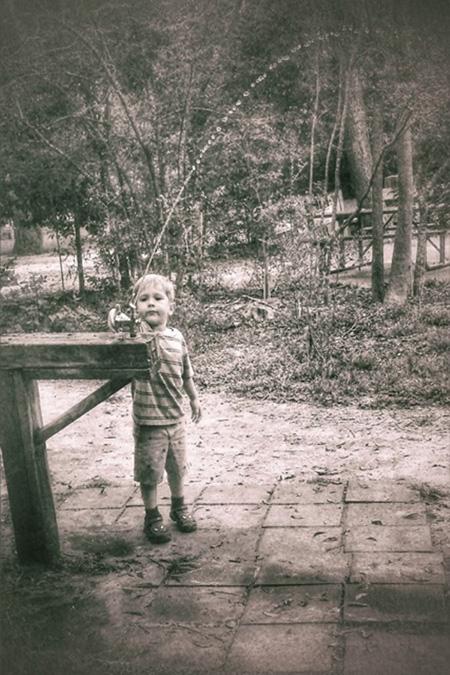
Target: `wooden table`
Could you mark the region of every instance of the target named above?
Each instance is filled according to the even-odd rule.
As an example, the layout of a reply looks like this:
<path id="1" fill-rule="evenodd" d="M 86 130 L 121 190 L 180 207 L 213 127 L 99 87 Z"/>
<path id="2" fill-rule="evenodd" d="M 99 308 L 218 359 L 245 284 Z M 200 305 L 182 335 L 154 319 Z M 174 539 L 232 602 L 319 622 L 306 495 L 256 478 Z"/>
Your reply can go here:
<path id="1" fill-rule="evenodd" d="M 0 336 L 0 441 L 18 558 L 21 563 L 37 562 L 51 565 L 59 558 L 60 548 L 56 517 L 47 461 L 46 440 L 127 384 L 133 376 L 146 374 L 149 366 L 147 348 L 142 339 L 108 333 L 60 333 L 56 334 L 25 334 Z M 43 426 L 37 381 L 43 379 L 91 379 L 108 381 L 61 416 Z"/>

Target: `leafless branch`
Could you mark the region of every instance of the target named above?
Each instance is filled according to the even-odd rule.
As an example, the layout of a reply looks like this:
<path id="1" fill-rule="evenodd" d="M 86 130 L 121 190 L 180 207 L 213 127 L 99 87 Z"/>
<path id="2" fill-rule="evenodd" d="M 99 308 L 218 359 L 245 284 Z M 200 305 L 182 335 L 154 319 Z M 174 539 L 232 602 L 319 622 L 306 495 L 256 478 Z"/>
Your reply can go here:
<path id="1" fill-rule="evenodd" d="M 140 132 L 136 121 L 123 93 L 114 71 L 114 66 L 110 67 L 96 46 L 81 33 L 71 26 L 67 24 L 63 24 L 64 28 L 76 36 L 93 54 L 100 64 L 105 74 L 120 102 L 142 152 L 149 171 L 150 176 L 155 193 L 155 196 L 159 194 L 153 163 L 153 157 L 149 146 L 145 142 Z M 111 64 L 114 63 L 103 39 L 103 46 L 110 59 Z"/>

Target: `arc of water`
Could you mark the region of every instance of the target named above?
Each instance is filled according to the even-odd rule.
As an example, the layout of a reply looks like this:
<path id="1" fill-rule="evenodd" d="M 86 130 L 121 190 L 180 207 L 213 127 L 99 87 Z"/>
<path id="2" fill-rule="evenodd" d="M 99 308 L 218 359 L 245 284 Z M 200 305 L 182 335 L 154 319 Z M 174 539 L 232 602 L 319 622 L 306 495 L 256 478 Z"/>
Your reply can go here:
<path id="1" fill-rule="evenodd" d="M 250 97 L 251 90 L 256 88 L 256 86 L 266 80 L 268 73 L 277 69 L 281 64 L 290 60 L 292 56 L 302 49 L 306 49 L 317 42 L 324 41 L 332 38 L 341 37 L 345 32 L 356 33 L 352 28 L 346 28 L 339 32 L 335 31 L 325 33 L 307 41 L 294 46 L 284 55 L 279 57 L 267 67 L 266 71 L 262 73 L 251 82 L 248 89 L 244 91 L 242 95 L 220 119 L 213 132 L 209 137 L 207 142 L 201 149 L 197 158 L 191 167 L 178 192 L 168 212 L 147 263 L 143 274 L 147 274 L 153 261 L 155 255 L 160 245 L 165 232 L 170 222 L 174 212 L 186 188 L 195 172 L 200 164 L 204 154 L 213 144 L 217 138 L 216 134 L 220 135 L 223 130 L 221 125 L 227 123 L 230 119 L 242 105 L 244 99 Z"/>

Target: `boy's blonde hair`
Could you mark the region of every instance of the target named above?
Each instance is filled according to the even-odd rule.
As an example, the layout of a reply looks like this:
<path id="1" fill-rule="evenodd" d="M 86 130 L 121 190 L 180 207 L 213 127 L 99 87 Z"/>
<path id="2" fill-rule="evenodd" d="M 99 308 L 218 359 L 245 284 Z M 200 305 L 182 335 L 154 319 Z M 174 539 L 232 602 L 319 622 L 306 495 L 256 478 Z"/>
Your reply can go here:
<path id="1" fill-rule="evenodd" d="M 166 277 L 162 275 L 156 274 L 145 274 L 137 280 L 134 286 L 133 291 L 133 297 L 135 301 L 138 294 L 143 287 L 147 285 L 157 285 L 161 287 L 164 291 L 171 302 L 175 302 L 175 289 L 173 283 Z"/>

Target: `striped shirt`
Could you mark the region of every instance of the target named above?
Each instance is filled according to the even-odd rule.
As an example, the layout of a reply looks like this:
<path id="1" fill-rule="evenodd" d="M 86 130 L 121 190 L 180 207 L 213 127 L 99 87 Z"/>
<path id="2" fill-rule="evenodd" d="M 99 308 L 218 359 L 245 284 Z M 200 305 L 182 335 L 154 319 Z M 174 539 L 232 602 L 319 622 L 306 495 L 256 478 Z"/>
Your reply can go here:
<path id="1" fill-rule="evenodd" d="M 148 378 L 134 378 L 132 385 L 133 409 L 133 420 L 137 425 L 154 426 L 168 425 L 177 423 L 183 415 L 182 401 L 184 381 L 194 376 L 185 341 L 179 330 L 172 328 L 167 328 L 160 332 L 154 333 L 143 321 L 140 325 L 141 338 L 146 342 L 150 361 L 150 372 Z"/>

